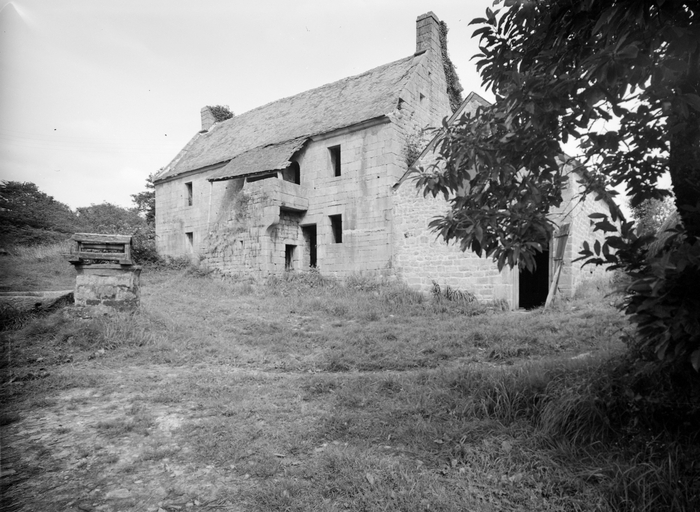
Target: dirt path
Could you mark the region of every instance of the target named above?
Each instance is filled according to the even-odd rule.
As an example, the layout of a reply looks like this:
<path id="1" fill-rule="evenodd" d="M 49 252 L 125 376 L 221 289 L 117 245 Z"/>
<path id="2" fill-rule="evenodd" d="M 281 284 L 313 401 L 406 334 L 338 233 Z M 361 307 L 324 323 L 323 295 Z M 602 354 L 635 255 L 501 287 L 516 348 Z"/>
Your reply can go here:
<path id="1" fill-rule="evenodd" d="M 180 379 L 188 370 L 152 366 L 121 369 L 104 369 L 103 378 L 115 392 L 105 392 L 105 386 L 70 389 L 45 398 L 43 406 L 21 411 L 19 420 L 2 427 L 2 455 L 3 511 L 54 511 L 63 510 L 98 511 L 141 510 L 151 512 L 185 510 L 244 510 L 230 500 L 221 497 L 223 489 L 229 496 L 246 484 L 248 477 L 232 469 L 186 462 L 189 448 L 175 433 L 188 421 L 195 421 L 190 403 L 153 404 L 147 401 L 139 402 L 140 396 L 130 383 L 147 375 L 153 380 L 161 383 Z"/>

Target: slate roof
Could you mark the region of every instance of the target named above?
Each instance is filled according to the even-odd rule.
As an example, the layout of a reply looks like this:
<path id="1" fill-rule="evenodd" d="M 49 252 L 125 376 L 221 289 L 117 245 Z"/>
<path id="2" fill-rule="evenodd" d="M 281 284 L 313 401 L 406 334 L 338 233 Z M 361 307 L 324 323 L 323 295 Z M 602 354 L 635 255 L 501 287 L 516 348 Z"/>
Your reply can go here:
<path id="1" fill-rule="evenodd" d="M 231 160 L 240 156 L 241 161 L 248 170 L 253 163 L 264 167 L 269 165 L 263 158 L 272 157 L 275 162 L 280 153 L 263 148 L 298 139 L 307 138 L 383 116 L 393 112 L 397 107 L 399 95 L 423 55 L 405 58 L 373 69 L 362 74 L 350 77 L 270 103 L 216 124 L 207 132 L 197 134 L 155 180 L 158 181 L 184 173 Z M 244 157 L 245 152 L 252 152 Z"/>
<path id="2" fill-rule="evenodd" d="M 290 165 L 290 160 L 294 154 L 305 144 L 308 138 L 304 137 L 298 139 L 294 139 L 280 143 L 254 148 L 238 155 L 230 160 L 223 169 L 213 174 L 208 180 L 211 181 L 218 181 L 241 177 L 267 171 L 283 170 Z"/>

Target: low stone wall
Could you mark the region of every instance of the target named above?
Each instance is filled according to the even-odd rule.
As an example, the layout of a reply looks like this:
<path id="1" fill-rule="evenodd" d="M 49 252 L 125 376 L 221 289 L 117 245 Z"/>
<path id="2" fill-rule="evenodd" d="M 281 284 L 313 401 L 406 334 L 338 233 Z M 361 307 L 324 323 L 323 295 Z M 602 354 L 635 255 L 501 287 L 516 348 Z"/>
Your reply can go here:
<path id="1" fill-rule="evenodd" d="M 18 311 L 48 311 L 56 307 L 74 302 L 73 301 L 73 290 L 63 290 L 59 291 L 22 291 L 0 292 L 0 305 L 6 305 Z"/>
<path id="2" fill-rule="evenodd" d="M 120 310 L 132 310 L 138 307 L 140 303 L 140 279 L 141 267 L 136 265 L 126 266 L 111 264 L 93 264 L 91 265 L 75 265 L 77 273 L 74 297 L 76 306 L 88 306 L 95 307 L 104 306 Z"/>

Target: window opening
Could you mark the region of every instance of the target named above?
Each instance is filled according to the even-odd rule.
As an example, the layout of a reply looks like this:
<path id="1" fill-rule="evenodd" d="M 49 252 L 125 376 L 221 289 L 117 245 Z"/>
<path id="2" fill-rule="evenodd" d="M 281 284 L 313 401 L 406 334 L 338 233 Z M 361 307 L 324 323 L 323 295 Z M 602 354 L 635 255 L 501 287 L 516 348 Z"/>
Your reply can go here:
<path id="1" fill-rule="evenodd" d="M 331 225 L 333 237 L 333 243 L 342 243 L 342 215 L 338 214 L 339 215 L 333 215 L 329 216 L 331 221 Z"/>
<path id="2" fill-rule="evenodd" d="M 293 270 L 294 266 L 294 255 L 296 247 L 295 245 L 285 245 L 285 270 Z"/>
<path id="3" fill-rule="evenodd" d="M 300 184 L 300 167 L 298 162 L 292 162 L 288 168 L 283 171 L 283 179 L 286 181 L 297 184 Z"/>
<path id="4" fill-rule="evenodd" d="M 187 247 L 188 251 L 192 252 L 194 243 L 193 236 L 193 232 L 186 232 Z"/>
<path id="5" fill-rule="evenodd" d="M 186 184 L 185 182 L 186 192 L 186 205 L 188 206 L 192 206 L 193 204 L 193 189 L 192 182 L 187 182 Z"/>
<path id="6" fill-rule="evenodd" d="M 328 147 L 331 159 L 331 163 L 334 174 L 335 177 L 341 176 L 341 148 L 339 144 L 338 146 Z"/>

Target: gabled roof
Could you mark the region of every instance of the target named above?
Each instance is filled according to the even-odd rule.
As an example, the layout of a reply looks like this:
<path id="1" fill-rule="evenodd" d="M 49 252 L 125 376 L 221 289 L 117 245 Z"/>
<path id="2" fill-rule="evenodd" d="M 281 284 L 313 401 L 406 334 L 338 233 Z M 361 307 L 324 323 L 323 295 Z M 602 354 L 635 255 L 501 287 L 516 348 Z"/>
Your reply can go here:
<path id="1" fill-rule="evenodd" d="M 254 156 L 263 167 L 268 164 L 257 158 L 264 154 L 271 154 L 264 147 L 326 133 L 390 114 L 396 109 L 400 93 L 423 56 L 421 54 L 402 59 L 376 68 L 361 74 L 270 103 L 216 124 L 207 132 L 198 133 L 156 179 L 158 181 L 199 169 L 229 161 L 246 152 L 261 148 Z M 258 169 L 262 171 L 273 169 Z"/>

